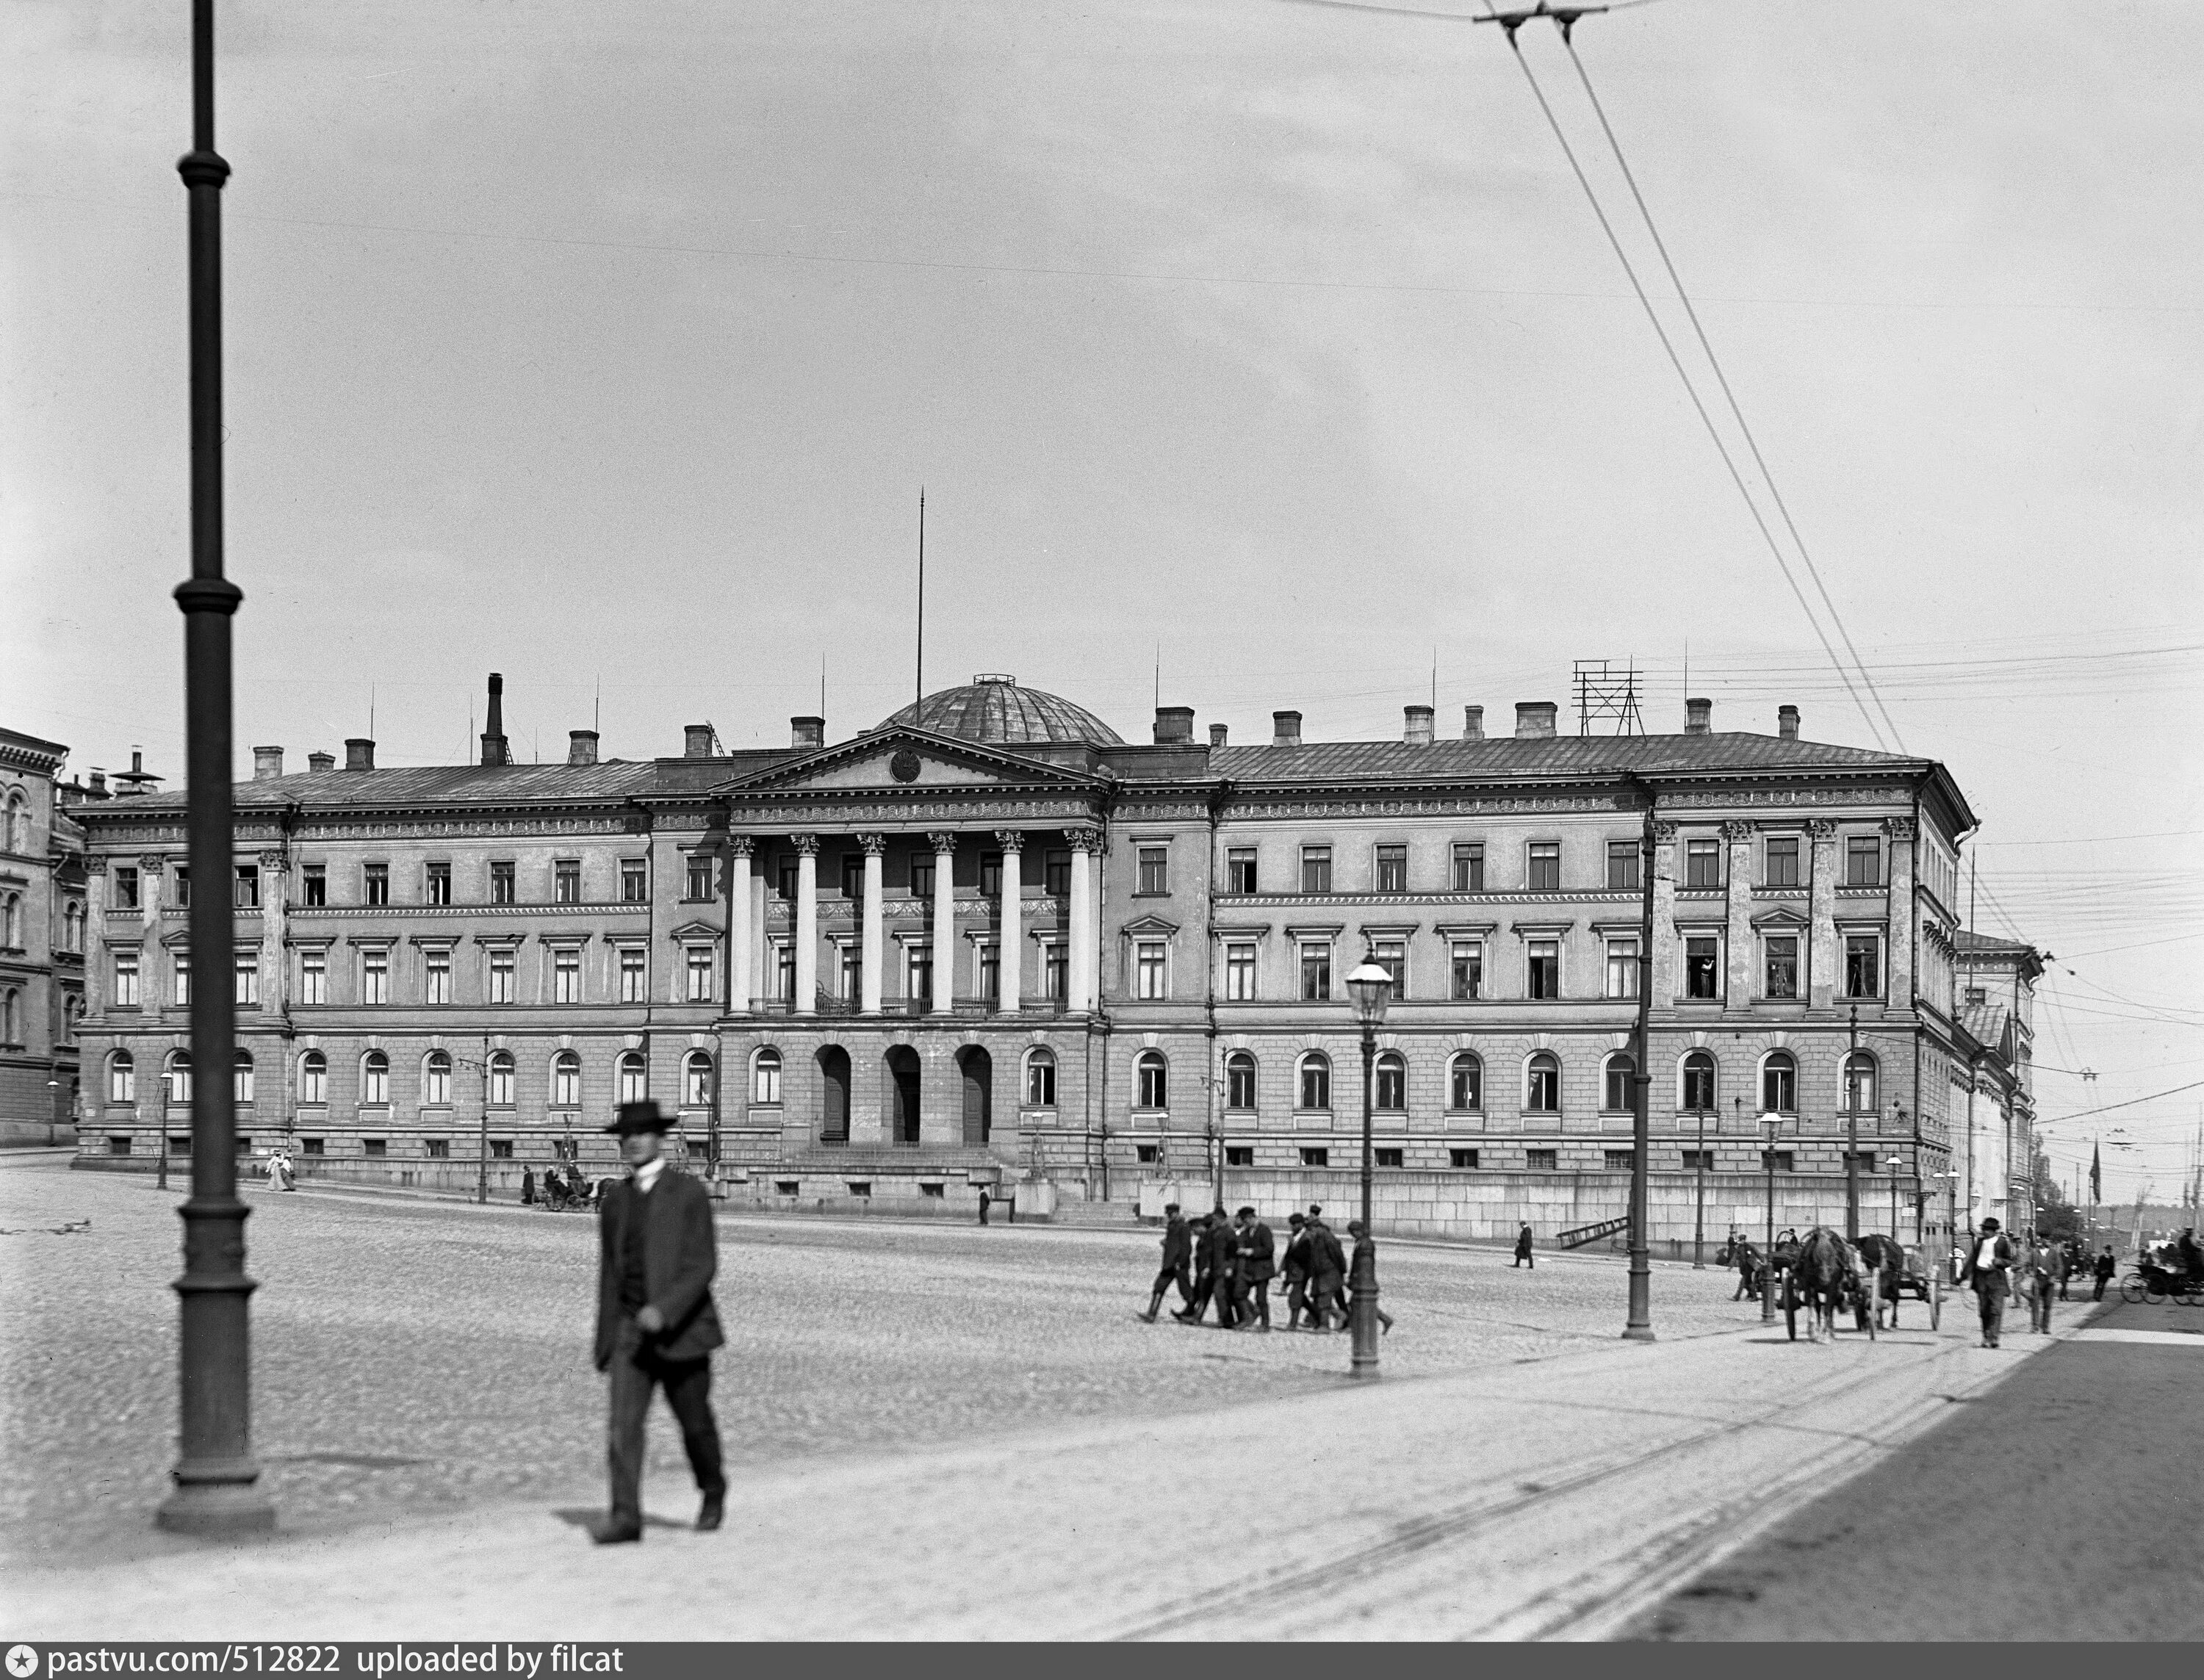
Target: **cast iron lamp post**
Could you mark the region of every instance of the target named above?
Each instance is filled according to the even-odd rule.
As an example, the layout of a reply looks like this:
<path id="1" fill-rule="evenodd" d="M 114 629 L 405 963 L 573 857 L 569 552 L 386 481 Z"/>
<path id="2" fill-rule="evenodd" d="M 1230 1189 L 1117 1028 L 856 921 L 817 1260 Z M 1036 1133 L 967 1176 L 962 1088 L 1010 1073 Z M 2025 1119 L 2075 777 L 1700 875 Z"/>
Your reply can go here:
<path id="1" fill-rule="evenodd" d="M 1902 1241 L 1899 1233 L 1899 1173 L 1905 1164 L 1904 1158 L 1893 1153 L 1886 1158 L 1885 1164 L 1891 1176 L 1892 1239 L 1895 1242 Z"/>
<path id="2" fill-rule="evenodd" d="M 1346 983 L 1360 1029 L 1362 1076 L 1362 1138 L 1360 1180 L 1362 1239 L 1354 1251 L 1349 1298 L 1352 1346 L 1350 1375 L 1363 1379 L 1378 1375 L 1378 1288 L 1376 1274 L 1372 1204 L 1374 1074 L 1375 1034 L 1384 1018 L 1393 984 L 1392 973 L 1367 955 L 1347 977 Z"/>
<path id="3" fill-rule="evenodd" d="M 220 1536 L 272 1528 L 274 1507 L 256 1486 L 259 1473 L 250 1440 L 249 1298 L 255 1286 L 245 1273 L 246 1207 L 237 1195 L 233 1069 L 235 1048 L 234 989 L 216 975 L 193 990 L 190 1015 L 193 1091 L 192 1194 L 183 1204 L 185 1271 L 174 1286 L 180 1297 L 180 1450 L 172 1492 L 156 1514 L 158 1526 L 180 1532 Z M 190 949 L 211 961 L 234 946 L 233 866 L 231 622 L 243 595 L 223 575 L 219 197 L 229 168 L 214 150 L 213 0 L 195 0 L 193 9 L 193 144 L 177 168 L 187 188 L 192 576 L 173 593 L 186 621 L 188 868 L 201 889 L 190 900 Z"/>
<path id="4" fill-rule="evenodd" d="M 1860 1235 L 1857 1172 L 1859 1089 L 1854 1068 L 1857 1048 L 1858 1011 L 1856 1003 L 1849 1011 L 1848 1052 L 1841 1081 L 1847 1115 L 1847 1147 L 1846 1159 L 1846 1239 L 1856 1244 Z"/>

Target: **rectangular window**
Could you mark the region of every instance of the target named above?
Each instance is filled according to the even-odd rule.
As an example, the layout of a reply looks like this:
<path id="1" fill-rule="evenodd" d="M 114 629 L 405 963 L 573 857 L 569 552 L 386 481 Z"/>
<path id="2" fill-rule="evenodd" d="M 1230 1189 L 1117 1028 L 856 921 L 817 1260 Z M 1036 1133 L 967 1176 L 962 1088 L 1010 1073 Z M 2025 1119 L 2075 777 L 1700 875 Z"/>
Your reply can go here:
<path id="1" fill-rule="evenodd" d="M 258 1004 L 258 959 L 256 954 L 237 954 L 234 958 L 234 1001 L 239 1006 L 257 1008 Z"/>
<path id="2" fill-rule="evenodd" d="M 449 1142 L 446 1139 L 432 1139 L 424 1140 L 424 1149 L 427 1157 L 433 1159 L 449 1159 Z"/>
<path id="3" fill-rule="evenodd" d="M 1382 1169 L 1397 1169 L 1402 1168 L 1404 1161 L 1404 1150 L 1397 1148 L 1378 1148 L 1373 1151 L 1375 1168 Z"/>
<path id="4" fill-rule="evenodd" d="M 327 1003 L 327 952 L 317 949 L 302 951 L 300 958 L 299 990 L 301 1004 L 323 1005 Z"/>
<path id="5" fill-rule="evenodd" d="M 362 954 L 362 978 L 360 1002 L 364 1004 L 383 1004 L 388 1003 L 388 951 L 379 948 L 364 950 Z"/>
<path id="6" fill-rule="evenodd" d="M 1639 942 L 1636 939 L 1610 939 L 1607 945 L 1606 996 L 1610 998 L 1632 998 L 1639 994 Z"/>
<path id="7" fill-rule="evenodd" d="M 513 1002 L 515 956 L 511 948 L 491 950 L 489 959 L 487 1002 L 495 1004 L 509 1004 Z"/>
<path id="8" fill-rule="evenodd" d="M 933 986 L 933 954 L 931 944 L 914 944 L 907 948 L 907 997 L 920 1003 L 930 1003 Z"/>
<path id="9" fill-rule="evenodd" d="M 1846 884 L 1851 886 L 1874 886 L 1881 884 L 1881 858 L 1880 840 L 1873 835 L 1851 835 L 1846 839 Z"/>
<path id="10" fill-rule="evenodd" d="M 620 862 L 620 885 L 621 901 L 625 903 L 643 903 L 648 900 L 648 880 L 646 861 L 640 859 L 625 859 Z"/>
<path id="11" fill-rule="evenodd" d="M 1407 890 L 1407 860 L 1406 845 L 1379 845 L 1376 849 L 1376 890 L 1382 893 L 1405 893 Z"/>
<path id="12" fill-rule="evenodd" d="M 492 1159 L 508 1160 L 513 1156 L 513 1142 L 509 1139 L 492 1139 L 490 1145 L 490 1152 Z"/>
<path id="13" fill-rule="evenodd" d="M 554 951 L 554 1003 L 562 1004 L 579 1003 L 582 1000 L 581 954 L 578 949 L 566 949 Z"/>
<path id="14" fill-rule="evenodd" d="M 1308 1168 L 1327 1168 L 1329 1163 L 1329 1151 L 1327 1147 L 1302 1147 L 1299 1151 L 1302 1166 Z"/>
<path id="15" fill-rule="evenodd" d="M 1721 884 L 1721 843 L 1715 839 L 1692 839 L 1686 843 L 1686 867 L 1685 885 L 1691 888 L 1719 888 Z"/>
<path id="16" fill-rule="evenodd" d="M 136 867 L 118 866 L 113 868 L 111 876 L 113 885 L 112 902 L 116 909 L 134 910 L 140 907 L 139 873 Z"/>
<path id="17" fill-rule="evenodd" d="M 1329 846 L 1305 846 L 1301 850 L 1301 891 L 1306 894 L 1328 894 L 1331 890 L 1331 851 Z"/>
<path id="18" fill-rule="evenodd" d="M 389 883 L 388 865 L 383 864 L 367 864 L 363 869 L 364 902 L 370 906 L 384 906 L 389 903 Z"/>
<path id="19" fill-rule="evenodd" d="M 559 860 L 554 861 L 554 902 L 562 904 L 577 904 L 582 901 L 581 867 L 579 860 Z"/>
<path id="20" fill-rule="evenodd" d="M 1765 884 L 1771 887 L 1795 887 L 1800 884 L 1798 838 L 1794 837 L 1771 837 L 1765 843 Z"/>
<path id="21" fill-rule="evenodd" d="M 1853 934 L 1845 937 L 1845 962 L 1846 996 L 1856 998 L 1874 998 L 1881 996 L 1881 951 L 1882 943 L 1878 934 Z"/>
<path id="22" fill-rule="evenodd" d="M 1476 1000 L 1481 996 L 1482 971 L 1482 946 L 1474 943 L 1457 943 L 1453 946 L 1451 956 L 1451 995 L 1457 1001 Z"/>
<path id="23" fill-rule="evenodd" d="M 515 865 L 510 861 L 492 861 L 490 866 L 491 903 L 498 905 L 510 905 L 515 902 Z"/>
<path id="24" fill-rule="evenodd" d="M 779 859 L 777 872 L 777 889 L 779 896 L 785 902 L 792 902 L 798 897 L 800 869 L 798 859 L 792 855 Z"/>
<path id="25" fill-rule="evenodd" d="M 1686 1172 L 1712 1171 L 1715 1168 L 1714 1152 L 1687 1149 L 1681 1151 L 1681 1168 Z"/>
<path id="26" fill-rule="evenodd" d="M 1690 999 L 1708 1000 L 1720 999 L 1722 993 L 1719 937 L 1709 935 L 1692 935 L 1685 938 L 1685 961 L 1686 997 Z"/>
<path id="27" fill-rule="evenodd" d="M 623 948 L 619 954 L 620 984 L 620 1001 L 624 1003 L 641 1003 L 648 1001 L 647 985 L 647 953 L 640 948 Z"/>
<path id="28" fill-rule="evenodd" d="M 1044 853 L 1044 890 L 1047 896 L 1057 898 L 1069 897 L 1071 889 L 1071 873 L 1070 852 L 1065 849 L 1052 849 Z"/>
<path id="29" fill-rule="evenodd" d="M 367 1139 L 363 1141 L 364 1153 L 369 1158 L 382 1158 L 388 1156 L 388 1140 L 383 1139 Z"/>
<path id="30" fill-rule="evenodd" d="M 714 950 L 709 946 L 691 946 L 686 951 L 686 969 L 688 983 L 688 1001 L 708 1003 L 715 999 Z M 624 953 L 623 964 L 629 955 L 639 959 L 643 954 L 639 952 Z M 637 991 L 641 991 L 641 976 L 638 973 L 636 981 Z"/>
<path id="31" fill-rule="evenodd" d="M 1230 1167 L 1248 1168 L 1253 1166 L 1254 1152 L 1252 1146 L 1235 1146 L 1227 1145 L 1224 1151 L 1226 1166 Z"/>
<path id="32" fill-rule="evenodd" d="M 1252 1001 L 1255 996 L 1257 947 L 1252 944 L 1231 944 L 1225 948 L 1225 991 L 1228 1001 Z"/>
<path id="33" fill-rule="evenodd" d="M 1560 950 L 1558 940 L 1532 940 L 1528 945 L 1528 971 L 1526 997 L 1533 1000 L 1557 999 L 1560 996 L 1559 979 Z"/>
<path id="34" fill-rule="evenodd" d="M 840 997 L 853 1003 L 861 1000 L 862 994 L 862 948 L 859 942 L 853 940 L 840 946 L 838 968 L 841 985 Z M 708 953 L 707 953 L 707 996 L 708 999 Z M 691 982 L 693 986 L 695 977 L 692 953 Z"/>
<path id="35" fill-rule="evenodd" d="M 1527 849 L 1526 886 L 1529 890 L 1558 890 L 1560 887 L 1560 846 L 1558 843 L 1532 843 Z"/>
<path id="36" fill-rule="evenodd" d="M 980 860 L 979 890 L 983 897 L 998 897 L 1002 891 L 1004 868 L 1003 855 L 999 852 L 982 852 Z"/>
<path id="37" fill-rule="evenodd" d="M 1449 1165 L 1455 1169 L 1476 1169 L 1479 1164 L 1479 1151 L 1475 1149 L 1454 1148 L 1449 1151 Z"/>
<path id="38" fill-rule="evenodd" d="M 1609 841 L 1607 847 L 1607 884 L 1609 890 L 1637 890 L 1640 889 L 1640 843 L 1637 841 Z"/>
<path id="39" fill-rule="evenodd" d="M 1610 1171 L 1632 1171 L 1634 1166 L 1635 1151 L 1628 1149 L 1609 1149 L 1603 1151 L 1606 1168 Z"/>
<path id="40" fill-rule="evenodd" d="M 712 858 L 708 855 L 690 854 L 685 861 L 684 897 L 690 902 L 709 901 L 714 896 L 714 869 Z M 623 866 L 623 889 L 625 893 L 632 881 L 635 890 L 635 902 L 641 902 L 643 896 L 641 865 L 637 863 L 632 866 Z"/>
<path id="41" fill-rule="evenodd" d="M 796 989 L 796 955 L 792 944 L 784 941 L 774 944 L 774 997 L 783 1001 L 793 1001 Z"/>
<path id="42" fill-rule="evenodd" d="M 191 1003 L 192 986 L 192 967 L 188 951 L 177 949 L 172 952 L 172 995 L 176 1007 L 187 1007 Z"/>
<path id="43" fill-rule="evenodd" d="M 431 906 L 448 906 L 453 902 L 451 867 L 448 862 L 430 862 L 425 865 L 425 902 Z"/>
<path id="44" fill-rule="evenodd" d="M 1763 1171 L 1772 1170 L 1787 1173 L 1795 1171 L 1795 1152 L 1789 1151 L 1769 1151 L 1763 1149 L 1761 1152 L 1761 1167 Z"/>
<path id="45" fill-rule="evenodd" d="M 922 899 L 931 899 L 935 890 L 935 861 L 932 855 L 919 856 L 915 855 L 910 863 L 909 888 L 912 896 Z"/>
<path id="46" fill-rule="evenodd" d="M 1397 939 L 1379 939 L 1371 946 L 1371 959 L 1391 975 L 1390 998 L 1396 1000 L 1405 997 L 1406 967 L 1405 941 Z"/>
<path id="47" fill-rule="evenodd" d="M 257 867 L 240 865 L 235 867 L 234 890 L 234 907 L 241 909 L 257 909 L 259 906 L 259 873 Z"/>
<path id="48" fill-rule="evenodd" d="M 452 981 L 452 958 L 450 950 L 446 948 L 426 949 L 424 954 L 424 1003 L 430 1005 L 448 1004 L 453 1001 Z"/>
<path id="49" fill-rule="evenodd" d="M 864 878 L 864 856 L 862 853 L 844 854 L 841 861 L 841 891 L 845 899 L 858 901 L 862 898 Z"/>
<path id="50" fill-rule="evenodd" d="M 1143 895 L 1163 895 L 1168 892 L 1167 849 L 1161 847 L 1141 847 L 1138 855 L 1139 892 Z"/>
<path id="51" fill-rule="evenodd" d="M 1044 979 L 1044 994 L 1049 1000 L 1061 1004 L 1068 999 L 1068 948 L 1064 943 L 1059 941 L 1048 944 L 1043 949 Z"/>
<path id="52" fill-rule="evenodd" d="M 1162 943 L 1144 943 L 1138 944 L 1136 959 L 1137 973 L 1136 997 L 1144 1000 L 1159 1000 L 1165 997 L 1166 948 Z"/>
<path id="53" fill-rule="evenodd" d="M 977 947 L 979 993 L 982 999 L 990 1003 L 998 1003 L 1000 1000 L 1000 965 L 998 947 L 992 943 Z"/>
<path id="54" fill-rule="evenodd" d="M 1533 1149 L 1526 1151 L 1526 1167 L 1528 1171 L 1557 1171 L 1557 1151 L 1551 1149 Z"/>
<path id="55" fill-rule="evenodd" d="M 1258 891 L 1258 854 L 1254 848 L 1233 848 L 1227 851 L 1227 890 L 1235 894 L 1253 894 Z"/>
<path id="56" fill-rule="evenodd" d="M 1481 892 L 1484 890 L 1484 848 L 1481 843 L 1455 843 L 1452 849 L 1452 888 L 1456 892 Z"/>
<path id="57" fill-rule="evenodd" d="M 1765 996 L 1770 999 L 1794 999 L 1798 997 L 1798 940 L 1795 935 L 1769 935 L 1765 938 L 1766 973 Z"/>
<path id="58" fill-rule="evenodd" d="M 1158 1157 L 1158 1146 L 1151 1145 L 1135 1145 L 1136 1161 L 1141 1164 L 1152 1164 Z"/>
<path id="59" fill-rule="evenodd" d="M 328 902 L 326 866 L 313 864 L 302 867 L 302 903 L 308 908 L 325 907 Z"/>
<path id="60" fill-rule="evenodd" d="M 117 1008 L 137 1008 L 139 1003 L 139 954 L 134 950 L 117 950 L 113 955 L 113 1003 Z"/>
<path id="61" fill-rule="evenodd" d="M 302 1139 L 302 1153 L 311 1156 L 322 1156 L 325 1154 L 325 1139 L 319 1138 L 307 1138 Z"/>
<path id="62" fill-rule="evenodd" d="M 1301 997 L 1304 1001 L 1329 1001 L 1331 996 L 1331 967 L 1330 947 L 1328 943 L 1310 942 L 1300 946 Z"/>
<path id="63" fill-rule="evenodd" d="M 174 885 L 171 896 L 172 907 L 180 909 L 188 908 L 190 904 L 190 885 L 188 867 L 178 866 L 173 870 Z"/>

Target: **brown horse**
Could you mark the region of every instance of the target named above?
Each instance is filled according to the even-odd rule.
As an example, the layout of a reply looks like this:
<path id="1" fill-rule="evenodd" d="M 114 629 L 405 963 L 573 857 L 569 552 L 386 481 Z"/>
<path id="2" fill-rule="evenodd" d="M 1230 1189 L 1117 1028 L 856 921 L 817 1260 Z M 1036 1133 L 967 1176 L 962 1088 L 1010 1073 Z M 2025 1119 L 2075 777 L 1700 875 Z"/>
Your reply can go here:
<path id="1" fill-rule="evenodd" d="M 1884 1307 L 1889 1310 L 1888 1327 L 1898 1328 L 1899 1283 L 1905 1271 L 1905 1251 L 1894 1238 L 1872 1233 L 1859 1239 L 1856 1250 L 1867 1272 L 1875 1279 L 1874 1310 L 1877 1326 L 1881 1325 Z M 1867 1303 L 1863 1296 L 1857 1307 L 1861 1328 L 1866 1328 Z"/>
<path id="2" fill-rule="evenodd" d="M 1810 1341 L 1835 1340 L 1835 1312 L 1854 1286 L 1854 1257 L 1850 1245 L 1831 1228 L 1817 1226 L 1810 1230 L 1799 1245 L 1798 1257 L 1792 1269 L 1792 1286 L 1798 1303 L 1809 1311 Z"/>

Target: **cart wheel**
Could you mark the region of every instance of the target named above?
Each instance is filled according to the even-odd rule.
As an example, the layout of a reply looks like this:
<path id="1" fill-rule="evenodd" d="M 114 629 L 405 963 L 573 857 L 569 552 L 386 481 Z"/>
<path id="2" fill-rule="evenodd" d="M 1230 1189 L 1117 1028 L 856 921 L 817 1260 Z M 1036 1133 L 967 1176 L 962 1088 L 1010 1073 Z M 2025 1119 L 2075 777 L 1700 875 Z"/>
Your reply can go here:
<path id="1" fill-rule="evenodd" d="M 1784 1293 L 1784 1304 L 1789 1340 L 1795 1342 L 1796 1339 L 1798 1302 L 1796 1293 L 1786 1280 Z"/>
<path id="2" fill-rule="evenodd" d="M 1880 1314 L 1879 1292 L 1871 1287 L 1867 1293 L 1866 1326 L 1871 1342 L 1879 1340 L 1878 1321 Z"/>
<path id="3" fill-rule="evenodd" d="M 2152 1279 L 2142 1285 L 2146 1298 L 2153 1304 L 2161 1302 L 2166 1298 L 2165 1292 L 2162 1285 Z"/>
<path id="4" fill-rule="evenodd" d="M 2124 1300 L 2131 1304 L 2140 1304 L 2144 1300 L 2146 1293 L 2144 1285 L 2139 1280 L 2129 1279 L 2121 1285 L 2121 1293 Z"/>
<path id="5" fill-rule="evenodd" d="M 1928 1309 L 1932 1332 L 1939 1330 L 1940 1327 L 1940 1290 L 1932 1290 L 1928 1297 Z"/>

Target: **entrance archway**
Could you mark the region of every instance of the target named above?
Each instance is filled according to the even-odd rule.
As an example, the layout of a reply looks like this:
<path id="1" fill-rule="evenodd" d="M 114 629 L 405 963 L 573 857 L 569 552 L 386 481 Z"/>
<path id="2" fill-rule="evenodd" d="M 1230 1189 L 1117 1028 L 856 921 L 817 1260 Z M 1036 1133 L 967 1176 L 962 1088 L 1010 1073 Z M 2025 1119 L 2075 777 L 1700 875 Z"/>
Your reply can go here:
<path id="1" fill-rule="evenodd" d="M 975 1146 L 986 1144 L 991 1134 L 992 1072 L 991 1054 L 983 1047 L 970 1046 L 959 1052 L 957 1059 L 963 1078 L 963 1133 L 964 1144 Z"/>
<path id="2" fill-rule="evenodd" d="M 847 1144 L 850 1137 L 850 1061 L 846 1050 L 834 1044 L 822 1047 L 815 1056 L 821 1079 L 821 1142 Z"/>
<path id="3" fill-rule="evenodd" d="M 885 1058 L 892 1088 L 892 1139 L 897 1145 L 916 1145 L 921 1140 L 921 1063 L 917 1052 L 908 1045 L 895 1045 L 887 1050 Z"/>

